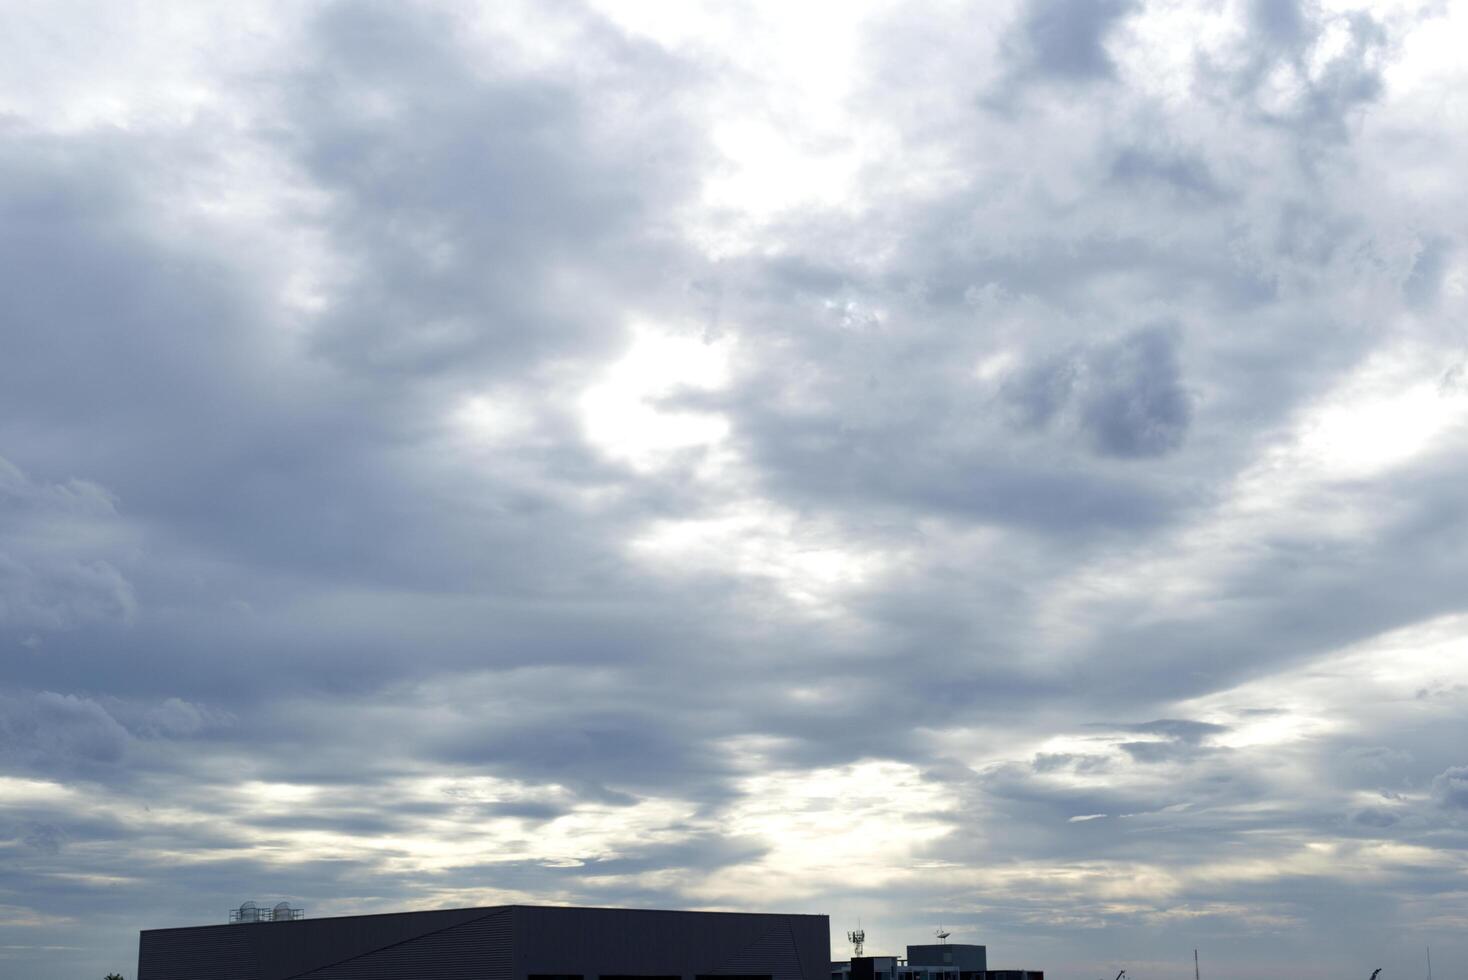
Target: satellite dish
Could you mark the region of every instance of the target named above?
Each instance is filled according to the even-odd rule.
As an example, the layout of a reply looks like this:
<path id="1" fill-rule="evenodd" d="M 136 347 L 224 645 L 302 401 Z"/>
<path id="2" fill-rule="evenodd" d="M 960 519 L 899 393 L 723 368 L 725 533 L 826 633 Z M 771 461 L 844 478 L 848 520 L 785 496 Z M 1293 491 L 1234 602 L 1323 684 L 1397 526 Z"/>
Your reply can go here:
<path id="1" fill-rule="evenodd" d="M 935 937 L 939 939 L 944 944 L 951 934 L 951 932 L 945 930 L 940 926 L 935 932 Z"/>

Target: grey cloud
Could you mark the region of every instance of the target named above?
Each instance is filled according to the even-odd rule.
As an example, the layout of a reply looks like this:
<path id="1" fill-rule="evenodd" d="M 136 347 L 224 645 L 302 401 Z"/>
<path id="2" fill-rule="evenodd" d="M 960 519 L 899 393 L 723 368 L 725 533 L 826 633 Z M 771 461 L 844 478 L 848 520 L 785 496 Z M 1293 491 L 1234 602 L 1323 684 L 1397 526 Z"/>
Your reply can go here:
<path id="1" fill-rule="evenodd" d="M 41 692 L 29 697 L 8 697 L 0 702 L 0 723 L 5 735 L 2 751 L 12 760 L 43 771 L 85 769 L 98 765 L 114 765 L 122 761 L 131 740 L 129 733 L 102 705 L 91 699 L 51 692 Z"/>
<path id="2" fill-rule="evenodd" d="M 1455 251 L 1453 241 L 1445 236 L 1434 236 L 1421 244 L 1402 287 L 1404 294 L 1411 305 L 1419 309 L 1430 309 L 1437 301 L 1450 260 Z"/>
<path id="3" fill-rule="evenodd" d="M 1348 137 L 1352 112 L 1376 100 L 1383 90 L 1382 69 L 1391 42 L 1386 28 L 1366 10 L 1337 12 L 1294 0 L 1258 0 L 1249 6 L 1249 35 L 1235 54 L 1236 64 L 1229 67 L 1205 64 L 1204 78 L 1223 82 L 1233 98 L 1245 97 L 1262 119 L 1319 141 L 1340 142 Z M 1339 49 L 1320 49 L 1328 28 L 1342 28 L 1347 42 Z M 1282 72 L 1295 91 L 1280 104 L 1276 89 Z"/>
<path id="4" fill-rule="evenodd" d="M 338 283 L 327 313 L 302 325 L 305 358 L 276 357 L 274 309 L 243 296 L 265 272 L 254 255 L 238 262 L 223 237 L 177 245 L 149 226 L 151 197 L 169 192 L 152 179 L 183 166 L 164 150 L 121 137 L 60 139 L 22 133 L 12 144 L 4 190 L 25 222 L 7 223 L 18 296 L 49 320 L 5 388 L 30 419 L 49 423 L 47 447 L 99 442 L 96 470 L 142 520 L 160 519 L 187 549 L 230 554 L 235 565 L 184 570 L 200 553 L 179 556 L 169 572 L 213 589 L 240 588 L 265 605 L 288 594 L 287 580 L 348 572 L 382 581 L 467 574 L 524 581 L 527 555 L 544 555 L 549 575 L 568 565 L 609 565 L 605 554 L 561 561 L 522 517 L 536 512 L 555 525 L 544 487 L 497 481 L 455 501 L 497 544 L 472 548 L 430 515 L 479 470 L 404 450 L 415 434 L 437 433 L 454 403 L 516 373 L 547 351 L 595 361 L 623 341 L 621 326 L 602 318 L 590 281 L 641 293 L 675 251 L 645 231 L 649 209 L 677 197 L 687 129 L 661 109 L 640 116 L 645 129 L 607 127 L 579 88 L 538 78 L 483 76 L 449 20 L 411 11 L 334 7 L 311 26 L 306 42 L 318 56 L 301 74 L 256 78 L 274 113 L 262 148 L 281 154 L 334 202 L 319 214 L 289 214 L 308 233 L 323 232 L 362 279 Z M 567 485 L 624 478 L 581 446 L 574 421 L 554 417 L 562 438 L 527 466 Z M 619 73 L 627 95 L 658 102 L 673 61 L 603 30 L 600 42 L 637 69 Z M 44 270 L 68 267 L 89 279 L 86 293 L 62 289 Z M 575 291 L 529 289 L 542 274 L 573 275 L 581 278 Z M 393 107 L 399 118 L 375 119 L 361 107 L 372 100 Z M 249 574 L 259 564 L 282 571 L 279 588 Z M 74 349 L 107 350 L 109 355 L 72 365 L 66 355 Z M 654 174 L 643 164 L 655 149 L 670 165 Z M 87 411 L 66 395 L 71 383 L 85 386 Z M 456 380 L 415 385 L 414 378 L 447 374 Z M 590 537 L 566 528 L 572 550 Z M 192 155 L 225 152 L 205 142 Z M 347 382 L 343 371 L 381 380 Z"/>
<path id="5" fill-rule="evenodd" d="M 1140 733 L 1164 735 L 1174 740 L 1195 745 L 1210 737 L 1226 733 L 1230 730 L 1228 726 L 1185 719 L 1161 719 L 1128 726 L 1125 730 Z"/>
<path id="6" fill-rule="evenodd" d="M 1230 195 L 1209 168 L 1205 160 L 1181 153 L 1167 151 L 1157 152 L 1134 145 L 1120 151 L 1111 163 L 1109 175 L 1112 180 L 1124 185 L 1134 186 L 1154 184 L 1171 190 L 1186 200 L 1202 203 L 1216 203 L 1226 200 Z"/>
<path id="7" fill-rule="evenodd" d="M 754 85 L 715 57 L 698 66 L 572 6 L 525 53 L 495 26 L 417 7 L 330 5 L 279 26 L 289 48 L 257 71 L 218 70 L 229 94 L 188 117 L 61 131 L 36 114 L 0 132 L 0 288 L 9 300 L 0 351 L 0 511 L 3 769 L 45 789 L 7 811 L 0 903 L 88 921 L 88 953 L 17 958 L 34 977 L 102 975 L 100 949 L 131 951 L 139 927 L 209 920 L 250 895 L 300 897 L 313 914 L 475 901 L 779 903 L 782 893 L 713 894 L 771 856 L 774 836 L 734 834 L 752 768 L 789 778 L 880 762 L 920 776 L 906 820 L 942 829 L 912 856 L 944 870 L 876 883 L 813 874 L 791 902 L 916 936 L 947 915 L 1035 966 L 1128 957 L 1179 921 L 1238 951 L 1240 969 L 1288 958 L 1290 933 L 1383 930 L 1324 946 L 1346 963 L 1363 945 L 1455 906 L 1462 882 L 1438 868 L 1383 867 L 1368 891 L 1334 873 L 1233 874 L 1294 867 L 1305 841 L 1333 840 L 1343 867 L 1371 864 L 1378 842 L 1461 850 L 1461 687 L 1427 683 L 1411 731 L 1380 722 L 1396 702 L 1348 714 L 1351 730 L 1233 749 L 1185 703 L 1290 671 L 1397 627 L 1463 612 L 1464 468 L 1450 433 L 1417 459 L 1280 498 L 1239 496 L 1317 402 L 1399 338 L 1432 345 L 1454 328 L 1452 203 L 1428 190 L 1456 165 L 1447 133 L 1412 214 L 1399 188 L 1372 185 L 1381 136 L 1359 114 L 1398 111 L 1376 94 L 1400 24 L 1292 4 L 1229 8 L 1244 41 L 1215 61 L 1181 49 L 1176 100 L 1129 87 L 1120 33 L 1160 7 L 1059 2 L 941 12 L 867 35 L 860 58 L 903 66 L 901 93 L 878 72 L 851 99 L 898 149 L 862 164 L 859 209 L 797 202 L 766 219 L 712 209 L 702 197 L 719 169 L 709 98 Z M 661 396 L 657 409 L 717 413 L 729 439 L 651 472 L 607 457 L 581 429 L 579 397 L 626 348 L 628 321 L 730 342 L 728 386 Z M 589 813 L 613 823 L 676 810 L 595 852 L 532 858 L 543 839 Z M 890 786 L 802 802 L 801 820 L 858 819 Z M 510 434 L 461 431 L 454 414 L 473 396 L 513 416 Z M 699 563 L 644 547 L 662 522 L 693 542 L 717 529 Z M 417 847 L 473 839 L 484 851 L 427 871 Z M 0 926 L 0 944 L 65 944 L 74 929 Z M 988 113 L 968 99 L 996 48 Z M 1286 690 L 1239 725 L 1295 712 Z M 314 280 L 304 306 L 280 302 L 296 274 Z M 1291 101 L 1268 86 L 1274 73 L 1302 80 Z M 1326 503 L 1357 533 L 1323 530 Z"/>
<path id="8" fill-rule="evenodd" d="M 0 762 L 43 779 L 87 781 L 109 789 L 119 789 L 143 779 L 172 774 L 189 767 L 177 754 L 187 758 L 187 748 L 229 729 L 234 719 L 220 710 L 174 698 L 146 701 L 128 701 L 109 696 L 24 690 L 0 695 Z"/>
<path id="9" fill-rule="evenodd" d="M 1440 806 L 1451 811 L 1468 811 L 1468 766 L 1457 766 L 1446 769 L 1433 778 L 1432 783 L 1433 796 Z"/>
<path id="10" fill-rule="evenodd" d="M 1044 773 L 1071 770 L 1078 772 L 1104 772 L 1108 767 L 1109 761 L 1106 756 L 1090 754 L 1056 753 L 1039 753 L 1032 759 L 1031 766 L 1036 773 Z"/>
<path id="11" fill-rule="evenodd" d="M 1164 326 L 1144 327 L 1113 341 L 1033 365 L 1004 385 L 1004 396 L 1022 428 L 1043 428 L 1069 407 L 1074 423 L 1098 454 L 1122 458 L 1146 458 L 1177 450 L 1184 440 L 1192 418 L 1192 400 L 1181 380 L 1175 333 Z"/>
<path id="12" fill-rule="evenodd" d="M 177 697 L 170 697 L 160 705 L 148 711 L 145 724 L 151 730 L 161 735 L 175 737 L 196 735 L 211 725 L 223 721 L 215 713 Z"/>
<path id="13" fill-rule="evenodd" d="M 539 822 L 554 820 L 570 811 L 564 806 L 536 801 L 504 801 L 483 804 L 482 808 L 486 813 L 496 816 L 516 817 Z"/>
<path id="14" fill-rule="evenodd" d="M 634 850 L 618 858 L 588 862 L 585 871 L 592 876 L 634 874 L 652 870 L 663 870 L 674 868 L 708 871 L 756 860 L 768 852 L 770 848 L 761 839 L 732 837 L 698 831 L 688 834 L 676 843 Z"/>
<path id="15" fill-rule="evenodd" d="M 1071 400 L 1081 367 L 1074 358 L 1055 358 L 1034 363 L 1007 381 L 1003 389 L 1006 401 L 1015 414 L 1015 420 L 1021 429 L 1040 429 L 1049 424 Z"/>
<path id="16" fill-rule="evenodd" d="M 34 631 L 51 631 L 99 621 L 131 621 L 137 610 L 135 588 L 115 564 L 125 538 L 125 526 L 117 514 L 115 498 L 97 484 L 76 477 L 64 483 L 47 484 L 34 480 L 9 461 L 0 456 L 0 626 L 24 637 Z"/>
<path id="17" fill-rule="evenodd" d="M 1011 56 L 1018 62 L 1020 74 L 1071 81 L 1082 81 L 1111 77 L 1115 66 L 1105 48 L 1106 36 L 1122 17 L 1138 9 L 1134 0 L 1027 0 L 1011 48 Z"/>
<path id="18" fill-rule="evenodd" d="M 1347 765 L 1358 774 L 1369 777 L 1383 776 L 1402 771 L 1413 761 L 1411 753 L 1384 746 L 1349 747 L 1341 754 Z"/>
<path id="19" fill-rule="evenodd" d="M 251 823 L 262 829 L 273 829 L 298 833 L 302 831 L 316 831 L 336 836 L 359 837 L 388 837 L 410 833 L 415 829 L 414 821 L 400 812 L 381 812 L 381 808 L 354 810 L 343 808 L 324 808 L 286 814 L 255 817 Z M 201 843 L 194 846 L 203 847 L 209 846 Z"/>
<path id="20" fill-rule="evenodd" d="M 1094 386 L 1082 397 L 1082 423 L 1097 450 L 1107 455 L 1128 458 L 1155 456 L 1177 449 L 1186 435 L 1192 413 L 1188 392 L 1182 386 L 1174 336 L 1162 328 L 1146 328 L 1098 351 L 1089 368 L 1096 379 Z"/>
<path id="21" fill-rule="evenodd" d="M 1036 773 L 1006 765 L 980 774 L 949 835 L 933 843 L 927 855 L 944 861 L 977 862 L 992 844 L 981 831 L 971 827 L 964 814 L 982 813 L 990 825 L 1004 827 L 1005 851 L 1018 861 L 1153 860 L 1163 854 L 1183 854 L 1192 848 L 1207 847 L 1207 840 L 1227 839 L 1278 824 L 1281 814 L 1269 812 L 1267 785 L 1223 757 L 1194 756 L 1190 767 L 1175 765 L 1177 759 L 1133 760 L 1128 754 L 1106 769 L 1106 777 L 1075 784 L 1068 778 L 1057 782 L 1051 773 Z M 1170 778 L 1160 783 L 1146 769 L 1165 763 Z M 1071 816 L 1106 813 L 1110 819 L 1072 822 Z"/>
<path id="22" fill-rule="evenodd" d="M 1369 807 L 1353 812 L 1350 817 L 1352 823 L 1362 827 L 1374 830 L 1384 830 L 1397 824 L 1401 817 L 1389 810 L 1378 807 Z"/>
<path id="23" fill-rule="evenodd" d="M 466 732 L 456 738 L 444 739 L 431 754 L 446 761 L 475 764 L 490 770 L 568 781 L 590 795 L 605 802 L 633 803 L 635 797 L 609 788 L 608 784 L 646 790 L 669 781 L 686 784 L 692 774 L 717 767 L 701 760 L 700 748 L 687 742 L 683 730 L 657 724 L 643 712 L 619 713 L 599 708 L 589 712 L 547 717 L 536 722 L 506 719 L 504 724 Z"/>
<path id="24" fill-rule="evenodd" d="M 41 854 L 54 856 L 60 853 L 65 840 L 65 834 L 60 828 L 52 824 L 40 822 L 33 822 L 24 829 L 24 836 L 20 839 L 24 845 Z"/>
<path id="25" fill-rule="evenodd" d="M 1198 753 L 1194 746 L 1174 741 L 1141 741 L 1120 743 L 1119 747 L 1136 761 L 1141 763 L 1152 764 L 1168 762 L 1183 762 L 1191 759 Z"/>
<path id="26" fill-rule="evenodd" d="M 1099 344 L 1039 365 L 996 398 L 992 386 L 965 375 L 962 364 L 994 353 L 983 331 L 972 326 L 974 314 L 870 287 L 897 307 L 903 331 L 882 323 L 851 324 L 842 304 L 826 305 L 816 298 L 792 297 L 788 303 L 812 319 L 812 329 L 788 332 L 773 325 L 745 334 L 752 354 L 769 343 L 768 357 L 731 392 L 705 398 L 702 405 L 734 414 L 738 442 L 756 463 L 766 484 L 783 498 L 852 507 L 861 502 L 901 510 L 911 507 L 1083 532 L 1106 526 L 1143 527 L 1167 521 L 1181 501 L 1174 486 L 1153 482 L 1145 475 L 1082 467 L 1048 441 L 1016 446 L 1003 424 L 1036 428 L 1062 410 L 1074 442 L 1108 453 L 1163 453 L 1181 443 L 1188 418 L 1169 339 Z M 726 290 L 726 302 L 745 323 L 792 316 L 792 311 L 772 312 L 769 296 Z"/>
<path id="27" fill-rule="evenodd" d="M 666 86 L 688 80 L 686 70 L 654 49 L 619 40 L 616 54 L 636 67 L 604 81 L 623 98 L 640 100 L 642 112 L 609 132 L 579 90 L 537 78 L 488 76 L 457 43 L 453 24 L 440 16 L 379 5 L 366 7 L 332 7 L 313 27 L 317 66 L 288 89 L 289 144 L 316 185 L 333 189 L 338 203 L 325 230 L 363 272 L 343 290 L 314 337 L 317 352 L 347 369 L 368 374 L 411 375 L 475 372 L 480 378 L 526 368 L 545 356 L 595 356 L 620 338 L 593 312 L 615 290 L 668 288 L 654 269 L 677 254 L 643 232 L 654 215 L 691 190 L 686 166 L 698 149 L 687 140 L 690 131 L 658 97 Z M 562 295 L 554 277 L 575 274 L 576 296 Z M 387 109 L 361 110 L 366 96 Z"/>
<path id="28" fill-rule="evenodd" d="M 1248 20 L 1259 37 L 1271 45 L 1288 49 L 1299 45 L 1307 36 L 1307 22 L 1299 0 L 1252 0 L 1248 7 Z"/>
<path id="29" fill-rule="evenodd" d="M 131 585 L 115 566 L 103 560 L 66 562 L 49 561 L 39 567 L 5 556 L 0 561 L 0 587 L 7 593 L 7 600 L 0 608 L 0 616 L 6 624 L 23 628 L 60 629 L 82 622 L 104 618 L 128 619 L 135 609 L 136 599 Z"/>

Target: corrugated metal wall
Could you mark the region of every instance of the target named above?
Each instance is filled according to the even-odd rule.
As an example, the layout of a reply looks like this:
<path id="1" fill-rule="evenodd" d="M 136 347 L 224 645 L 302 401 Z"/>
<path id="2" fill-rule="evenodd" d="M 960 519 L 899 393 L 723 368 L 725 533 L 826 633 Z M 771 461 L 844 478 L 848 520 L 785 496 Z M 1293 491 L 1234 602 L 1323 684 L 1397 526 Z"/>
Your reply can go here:
<path id="1" fill-rule="evenodd" d="M 510 909 L 503 909 L 483 918 L 383 948 L 322 969 L 298 975 L 299 980 L 455 980 L 510 980 L 513 956 Z"/>
<path id="2" fill-rule="evenodd" d="M 505 909 L 463 909 L 334 918 L 275 924 L 262 924 L 258 927 L 260 980 L 294 977 L 410 940 L 475 921 Z M 257 929 L 251 925 L 238 928 Z"/>
<path id="3" fill-rule="evenodd" d="M 826 916 L 546 907 L 516 907 L 517 980 L 529 974 L 581 975 L 590 980 L 600 975 L 677 975 L 691 978 L 700 974 L 768 975 L 779 980 L 827 980 L 829 972 L 829 924 Z"/>
<path id="4" fill-rule="evenodd" d="M 772 980 L 829 980 L 829 924 L 826 916 L 509 906 L 324 919 L 147 931 L 141 934 L 138 980 L 527 980 L 529 974 L 628 977 L 665 976 L 692 980 L 701 975 L 768 977 Z"/>
<path id="5" fill-rule="evenodd" d="M 462 909 L 301 920 L 290 922 L 252 923 L 144 931 L 140 934 L 138 980 L 283 980 L 389 945 L 487 916 L 494 908 Z"/>
<path id="6" fill-rule="evenodd" d="M 143 931 L 140 935 L 138 980 L 254 980 L 258 975 L 255 945 L 249 932 L 257 926 L 225 926 L 218 927 Z"/>
<path id="7" fill-rule="evenodd" d="M 714 975 L 768 975 L 774 980 L 806 980 L 792 932 L 787 923 L 780 920 L 776 927 L 757 940 L 723 961 L 708 973 Z"/>

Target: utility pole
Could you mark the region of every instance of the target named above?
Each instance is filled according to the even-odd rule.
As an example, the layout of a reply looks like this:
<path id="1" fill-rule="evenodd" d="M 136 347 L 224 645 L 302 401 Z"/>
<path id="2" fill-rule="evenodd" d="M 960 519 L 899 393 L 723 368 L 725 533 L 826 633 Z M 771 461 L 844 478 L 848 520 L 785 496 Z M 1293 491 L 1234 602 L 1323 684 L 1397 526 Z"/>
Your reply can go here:
<path id="1" fill-rule="evenodd" d="M 1194 953 L 1195 965 L 1195 980 L 1200 980 L 1199 964 L 1198 955 L 1198 951 L 1195 947 Z"/>

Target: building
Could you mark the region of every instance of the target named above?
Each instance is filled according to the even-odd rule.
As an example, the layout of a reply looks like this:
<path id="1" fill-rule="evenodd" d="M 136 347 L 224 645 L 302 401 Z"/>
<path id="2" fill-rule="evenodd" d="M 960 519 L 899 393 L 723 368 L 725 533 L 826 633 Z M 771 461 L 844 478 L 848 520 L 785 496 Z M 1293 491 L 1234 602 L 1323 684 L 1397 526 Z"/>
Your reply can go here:
<path id="1" fill-rule="evenodd" d="M 831 963 L 830 980 L 1044 980 L 1043 970 L 989 970 L 987 960 L 987 949 L 985 945 L 943 944 L 911 945 L 906 947 L 907 957 L 887 956 L 854 957 L 848 961 L 839 961 Z"/>
<path id="2" fill-rule="evenodd" d="M 888 956 L 855 957 L 847 962 L 832 962 L 831 980 L 986 980 L 987 952 L 985 945 L 942 944 L 938 945 L 908 945 L 906 957 Z"/>
<path id="3" fill-rule="evenodd" d="M 137 980 L 824 980 L 829 963 L 829 922 L 827 916 L 526 906 L 501 906 L 312 919 L 281 915 L 236 916 L 232 924 L 141 931 Z"/>
<path id="4" fill-rule="evenodd" d="M 987 947 L 983 945 L 941 943 L 943 944 L 908 945 L 906 961 L 902 968 L 898 980 L 994 980 L 988 976 Z"/>

